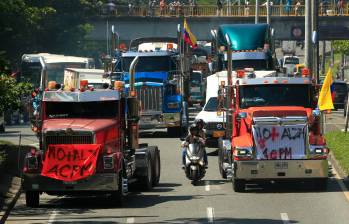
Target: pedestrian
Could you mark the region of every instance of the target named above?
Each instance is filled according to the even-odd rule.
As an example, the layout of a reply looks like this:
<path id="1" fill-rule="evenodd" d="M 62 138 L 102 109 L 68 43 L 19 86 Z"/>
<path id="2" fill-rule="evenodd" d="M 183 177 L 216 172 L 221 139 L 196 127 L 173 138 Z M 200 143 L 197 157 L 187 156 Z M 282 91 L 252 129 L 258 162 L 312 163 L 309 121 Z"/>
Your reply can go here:
<path id="1" fill-rule="evenodd" d="M 188 4 L 189 2 L 189 15 L 192 16 L 193 16 L 193 12 L 194 4 L 193 0 L 189 0 Z"/>
<path id="2" fill-rule="evenodd" d="M 217 16 L 221 16 L 222 14 L 223 5 L 222 0 L 217 0 Z"/>
<path id="3" fill-rule="evenodd" d="M 160 0 L 159 7 L 160 5 L 160 16 L 163 16 L 164 15 L 164 11 L 166 6 L 165 0 Z"/>
<path id="4" fill-rule="evenodd" d="M 344 13 L 343 14 L 344 8 L 344 0 L 339 0 L 337 4 L 338 6 L 338 15 L 343 15 Z"/>
<path id="5" fill-rule="evenodd" d="M 287 2 L 285 6 L 285 10 L 288 16 L 289 16 L 291 8 L 292 0 L 287 0 Z"/>
<path id="6" fill-rule="evenodd" d="M 133 6 L 131 2 L 129 2 L 128 7 L 128 14 L 129 16 L 133 14 Z"/>
<path id="7" fill-rule="evenodd" d="M 249 12 L 250 8 L 249 5 L 249 1 L 247 0 L 245 3 L 244 14 L 245 16 L 249 16 Z"/>
<path id="8" fill-rule="evenodd" d="M 300 11 L 299 13 L 301 4 L 299 0 L 298 0 L 295 6 L 295 15 L 298 16 L 300 15 Z"/>

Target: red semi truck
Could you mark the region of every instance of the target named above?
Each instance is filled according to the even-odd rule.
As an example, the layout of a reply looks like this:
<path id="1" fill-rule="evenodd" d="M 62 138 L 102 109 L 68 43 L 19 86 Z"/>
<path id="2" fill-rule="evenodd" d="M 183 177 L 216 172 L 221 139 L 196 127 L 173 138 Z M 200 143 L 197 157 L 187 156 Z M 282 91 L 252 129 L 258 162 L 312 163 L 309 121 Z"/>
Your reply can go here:
<path id="1" fill-rule="evenodd" d="M 233 78 L 234 82 L 223 88 L 221 99 L 226 98 L 230 105 L 225 108 L 231 122 L 227 122 L 227 136 L 219 141 L 219 169 L 222 177 L 232 179 L 233 187 L 236 192 L 244 191 L 246 183 L 257 183 L 275 181 L 282 181 L 309 182 L 322 189 L 326 189 L 328 176 L 328 163 L 327 158 L 329 151 L 320 127 L 320 114 L 316 108 L 316 87 L 310 77 L 288 77 L 278 73 L 266 76 L 258 76 L 240 69 Z"/>
<path id="2" fill-rule="evenodd" d="M 44 192 L 54 195 L 99 194 L 110 194 L 111 200 L 120 205 L 128 189 L 128 183 L 137 182 L 147 191 L 159 183 L 160 175 L 160 153 L 157 147 L 138 143 L 139 102 L 136 97 L 136 93 L 132 88 L 126 96 L 123 83 L 116 81 L 113 88 L 95 90 L 89 89 L 87 80 L 81 80 L 80 89 L 64 91 L 60 85 L 53 82 L 42 93 L 39 110 L 35 114 L 37 118 L 36 126 L 32 129 L 39 133 L 40 143 L 40 149 L 33 149 L 26 155 L 24 170 L 24 188 L 27 206 L 38 207 L 40 194 Z"/>

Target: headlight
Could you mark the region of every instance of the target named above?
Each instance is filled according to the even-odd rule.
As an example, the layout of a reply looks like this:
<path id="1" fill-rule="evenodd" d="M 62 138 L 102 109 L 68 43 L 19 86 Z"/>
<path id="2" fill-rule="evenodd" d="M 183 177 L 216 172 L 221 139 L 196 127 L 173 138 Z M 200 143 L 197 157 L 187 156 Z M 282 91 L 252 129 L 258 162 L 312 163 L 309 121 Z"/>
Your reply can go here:
<path id="1" fill-rule="evenodd" d="M 253 148 L 251 147 L 242 148 L 236 147 L 234 151 L 234 158 L 237 160 L 248 160 L 253 158 Z"/>
<path id="2" fill-rule="evenodd" d="M 170 109 L 175 109 L 179 108 L 179 104 L 180 106 L 179 102 L 174 102 L 172 103 L 167 103 L 167 107 Z"/>

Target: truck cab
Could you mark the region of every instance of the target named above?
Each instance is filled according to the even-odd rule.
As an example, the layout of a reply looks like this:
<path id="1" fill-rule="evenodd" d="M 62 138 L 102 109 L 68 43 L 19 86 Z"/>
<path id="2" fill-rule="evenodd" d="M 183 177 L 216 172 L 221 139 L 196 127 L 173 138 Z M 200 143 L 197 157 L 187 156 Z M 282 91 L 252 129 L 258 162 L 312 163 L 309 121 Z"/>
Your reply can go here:
<path id="1" fill-rule="evenodd" d="M 205 90 L 204 92 L 205 83 L 204 85 L 205 82 L 202 71 L 194 70 L 193 70 L 190 75 L 190 82 L 189 80 L 190 86 L 190 94 L 188 102 L 189 106 L 191 106 L 194 104 L 199 104 L 202 106 L 204 105 L 204 101 Z"/>
<path id="2" fill-rule="evenodd" d="M 319 189 L 325 189 L 327 185 L 328 173 L 328 164 L 327 157 L 329 152 L 320 129 L 320 112 L 316 110 L 315 86 L 309 77 L 290 77 L 286 75 L 279 74 L 272 76 L 250 78 L 242 76 L 236 80 L 232 94 L 232 123 L 228 124 L 232 130 L 231 136 L 222 140 L 219 152 L 219 169 L 223 178 L 231 178 L 236 192 L 245 191 L 245 185 L 249 183 L 260 183 L 274 181 L 300 181 L 314 183 Z"/>
<path id="3" fill-rule="evenodd" d="M 181 77 L 179 67 L 177 45 L 176 46 L 177 39 L 173 38 L 140 38 L 133 40 L 128 51 L 122 53 L 116 60 L 120 66 L 119 69 L 121 73 L 120 79 L 126 83 L 126 88 L 128 88 L 128 84 L 130 80 L 128 71 L 130 64 L 134 58 L 138 56 L 139 60 L 136 66 L 135 81 L 137 96 L 141 104 L 140 129 L 167 128 L 168 135 L 177 135 L 181 132 L 183 125 L 182 118 L 185 113 L 182 107 L 182 99 L 181 90 L 182 92 Z"/>
<path id="4" fill-rule="evenodd" d="M 130 183 L 139 182 L 144 189 L 149 190 L 159 182 L 160 174 L 160 155 L 157 147 L 138 143 L 138 111 L 139 101 L 134 97 L 127 97 L 123 83 L 116 82 L 113 89 L 94 89 L 89 87 L 87 80 L 81 80 L 79 87 L 65 91 L 60 85 L 53 81 L 49 82 L 47 89 L 41 92 L 37 92 L 36 95 L 41 95 L 41 106 L 34 113 L 37 119 L 37 126 L 33 130 L 40 133 L 40 149 L 33 148 L 26 156 L 24 163 L 24 181 L 23 188 L 25 192 L 27 206 L 38 207 L 40 194 L 44 192 L 54 195 L 64 195 L 89 194 L 93 195 L 108 194 L 113 202 L 121 205 Z"/>
<path id="5" fill-rule="evenodd" d="M 282 60 L 282 65 L 280 66 L 285 69 L 285 73 L 291 76 L 293 76 L 297 71 L 297 65 L 300 64 L 300 60 L 299 57 L 295 56 L 284 56 Z"/>

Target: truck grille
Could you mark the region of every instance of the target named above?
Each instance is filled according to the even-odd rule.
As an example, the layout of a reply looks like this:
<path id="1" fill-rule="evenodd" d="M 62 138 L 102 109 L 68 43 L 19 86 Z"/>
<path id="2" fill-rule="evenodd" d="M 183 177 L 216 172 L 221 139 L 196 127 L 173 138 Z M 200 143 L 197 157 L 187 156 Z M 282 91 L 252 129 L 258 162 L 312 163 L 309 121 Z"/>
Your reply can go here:
<path id="1" fill-rule="evenodd" d="M 51 135 L 51 132 L 50 135 L 45 136 L 45 143 L 46 147 L 51 144 L 93 144 L 93 136 L 91 132 L 91 134 L 87 134 L 79 135 L 81 134 L 73 135 L 63 134 Z"/>
<path id="2" fill-rule="evenodd" d="M 140 99 L 142 111 L 146 112 L 149 111 L 162 111 L 162 101 L 163 95 L 162 88 L 160 85 L 159 87 L 155 86 L 144 86 L 141 88 L 137 88 L 137 97 L 139 101 Z"/>
<path id="3" fill-rule="evenodd" d="M 307 134 L 308 126 L 305 124 L 298 124 L 282 125 L 269 124 L 265 125 L 252 125 L 252 130 L 254 142 L 255 142 L 256 154 L 257 159 L 275 160 L 304 159 L 306 158 L 306 148 L 307 140 L 308 132 Z"/>
<path id="4" fill-rule="evenodd" d="M 210 123 L 206 123 L 205 128 L 209 130 L 223 130 L 225 129 L 224 126 L 223 122 L 208 122 Z"/>

